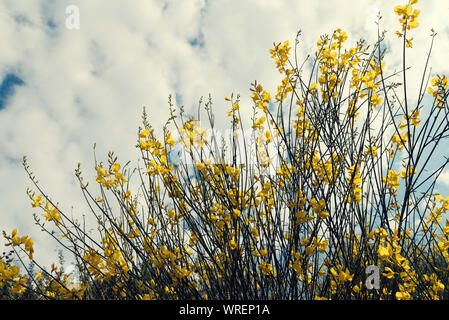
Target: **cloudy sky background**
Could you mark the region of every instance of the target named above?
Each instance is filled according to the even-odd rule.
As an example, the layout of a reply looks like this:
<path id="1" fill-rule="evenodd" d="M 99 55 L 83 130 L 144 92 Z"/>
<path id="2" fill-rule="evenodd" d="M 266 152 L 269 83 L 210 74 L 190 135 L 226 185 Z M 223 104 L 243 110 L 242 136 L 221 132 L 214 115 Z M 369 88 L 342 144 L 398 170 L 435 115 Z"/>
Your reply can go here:
<path id="1" fill-rule="evenodd" d="M 228 107 L 223 98 L 233 92 L 241 94 L 241 109 L 244 116 L 249 115 L 252 103 L 249 90 L 251 82 L 257 80 L 274 95 L 280 77 L 268 52 L 274 42 L 289 40 L 293 43 L 298 29 L 302 30 L 299 57 L 303 58 L 314 50 L 319 36 L 340 27 L 350 35 L 347 44 L 353 46 L 360 37 L 372 43 L 377 37 L 376 15 L 382 13 L 381 28 L 387 30 L 386 43 L 391 50 L 385 61 L 390 71 L 399 66 L 401 41 L 393 33 L 400 28 L 392 8 L 403 1 L 344 0 L 334 1 L 212 0 L 146 1 L 96 0 L 75 1 L 25 0 L 0 0 L 0 34 L 3 45 L 0 51 L 0 223 L 0 229 L 8 232 L 17 227 L 20 235 L 27 234 L 35 240 L 35 255 L 45 266 L 57 261 L 54 242 L 34 225 L 32 213 L 43 213 L 32 206 L 25 192 L 31 185 L 21 164 L 24 154 L 44 189 L 64 211 L 77 217 L 88 213 L 74 174 L 77 163 L 81 163 L 86 179 L 94 183 L 94 161 L 92 147 L 96 143 L 98 160 L 106 160 L 108 150 L 114 150 L 122 163 L 131 160 L 136 167 L 139 154 L 135 146 L 143 106 L 147 108 L 152 125 L 160 131 L 168 116 L 168 95 L 173 94 L 189 113 L 196 110 L 199 98 L 211 94 L 217 119 L 224 119 Z M 430 29 L 434 28 L 438 33 L 431 61 L 434 72 L 449 74 L 447 59 L 449 24 L 447 17 L 449 6 L 445 0 L 421 0 L 416 7 L 421 10 L 420 27 L 412 31 L 415 47 L 408 51 L 408 60 L 413 67 L 409 74 L 409 88 L 412 93 L 417 91 L 430 41 Z M 66 29 L 66 7 L 72 4 L 80 8 L 80 30 Z"/>

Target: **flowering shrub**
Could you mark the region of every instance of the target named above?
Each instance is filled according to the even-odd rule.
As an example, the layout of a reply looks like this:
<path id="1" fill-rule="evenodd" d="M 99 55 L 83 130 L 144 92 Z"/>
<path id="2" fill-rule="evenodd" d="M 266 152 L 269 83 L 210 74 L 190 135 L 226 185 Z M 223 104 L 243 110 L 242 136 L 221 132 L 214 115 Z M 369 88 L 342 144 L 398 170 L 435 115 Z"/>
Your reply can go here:
<path id="1" fill-rule="evenodd" d="M 141 185 L 139 191 L 130 188 L 131 171 L 110 151 L 106 163 L 95 163 L 99 193 L 93 190 L 84 182 L 80 166 L 76 171 L 84 197 L 99 224 L 97 236 L 88 234 L 82 226 L 59 209 L 43 191 L 24 158 L 24 166 L 37 191 L 27 190 L 32 206 L 43 210 L 42 217 L 56 228 L 53 232 L 35 215 L 36 223 L 73 254 L 80 276 L 76 283 L 63 269 L 52 264 L 50 271 L 40 266 L 33 258 L 33 240 L 15 230 L 3 234 L 15 256 L 23 262 L 25 253 L 35 269 L 22 271 L 5 256 L 0 261 L 0 284 L 2 297 L 12 299 L 30 298 L 39 299 L 448 299 L 449 219 L 442 220 L 449 209 L 449 198 L 434 192 L 436 180 L 449 161 L 435 157 L 435 149 L 447 138 L 449 127 L 447 103 L 448 77 L 437 74 L 425 90 L 425 70 L 417 102 L 407 99 L 405 52 L 413 47 L 409 32 L 418 26 L 419 10 L 414 8 L 418 0 L 411 0 L 406 5 L 394 7 L 402 29 L 396 33 L 403 43 L 402 83 L 391 82 L 392 75 L 385 75 L 383 33 L 372 47 L 360 41 L 353 47 L 346 46 L 348 35 L 341 29 L 319 39 L 314 57 L 310 59 L 311 73 L 307 78 L 289 42 L 275 44 L 270 53 L 283 80 L 273 95 L 256 82 L 251 87 L 253 106 L 252 131 L 253 144 L 240 144 L 239 135 L 244 133 L 240 111 L 240 96 L 226 97 L 232 133 L 229 142 L 218 147 L 218 138 L 213 131 L 202 128 L 198 119 L 188 118 L 169 101 L 171 115 L 160 140 L 143 112 L 143 127 L 138 130 L 137 147 L 141 152 L 145 167 L 137 169 Z M 368 266 L 377 266 L 381 272 L 378 287 L 366 284 Z M 214 129 L 212 103 L 210 99 L 204 106 L 208 116 L 210 128 Z M 176 145 L 185 158 L 176 162 L 172 158 Z M 429 167 L 429 161 L 439 164 L 434 170 Z M 111 205 L 114 201 L 118 204 L 115 211 Z"/>

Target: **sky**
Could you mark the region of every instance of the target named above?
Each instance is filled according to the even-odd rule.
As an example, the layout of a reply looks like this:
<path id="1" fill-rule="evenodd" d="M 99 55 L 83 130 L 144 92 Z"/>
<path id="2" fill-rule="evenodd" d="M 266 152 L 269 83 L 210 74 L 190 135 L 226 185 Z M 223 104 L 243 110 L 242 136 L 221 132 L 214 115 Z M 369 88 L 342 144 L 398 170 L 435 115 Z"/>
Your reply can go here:
<path id="1" fill-rule="evenodd" d="M 201 97 L 212 96 L 216 117 L 222 125 L 229 106 L 223 99 L 232 93 L 241 95 L 241 110 L 244 118 L 249 118 L 252 104 L 250 86 L 255 79 L 273 93 L 281 79 L 269 52 L 273 44 L 288 40 L 293 43 L 298 30 L 302 31 L 298 55 L 304 58 L 316 48 L 316 42 L 321 34 L 332 34 L 333 30 L 341 28 L 349 34 L 348 44 L 355 46 L 357 40 L 364 39 L 370 43 L 377 39 L 376 14 L 381 13 L 381 30 L 387 30 L 385 42 L 389 50 L 385 62 L 390 71 L 399 67 L 401 42 L 394 33 L 400 27 L 392 8 L 405 1 L 344 0 L 334 1 L 278 0 L 183 0 L 173 1 L 151 0 L 81 0 L 77 1 L 53 0 L 0 0 L 0 35 L 3 45 L 0 51 L 0 210 L 0 232 L 19 228 L 19 235 L 28 235 L 35 239 L 35 258 L 45 266 L 57 261 L 57 245 L 34 224 L 33 213 L 42 214 L 32 206 L 25 189 L 32 186 L 22 166 L 22 157 L 27 156 L 28 162 L 43 188 L 64 211 L 76 217 L 89 214 L 74 173 L 79 162 L 86 180 L 95 183 L 93 146 L 96 142 L 96 155 L 99 160 L 106 160 L 108 151 L 113 149 L 122 163 L 129 161 L 136 167 L 139 154 L 135 146 L 143 108 L 147 110 L 152 125 L 159 133 L 168 117 L 168 96 L 172 93 L 178 106 L 183 105 L 188 113 L 194 113 Z M 421 10 L 420 27 L 412 32 L 414 47 L 408 51 L 407 61 L 413 66 L 408 83 L 412 91 L 417 89 L 430 43 L 430 28 L 438 33 L 430 63 L 433 73 L 449 73 L 447 60 L 449 23 L 447 16 L 449 6 L 445 0 L 421 0 L 415 7 Z M 79 28 L 69 28 L 72 15 L 66 11 L 68 6 L 79 8 Z M 449 174 L 444 174 L 445 181 L 449 181 Z"/>

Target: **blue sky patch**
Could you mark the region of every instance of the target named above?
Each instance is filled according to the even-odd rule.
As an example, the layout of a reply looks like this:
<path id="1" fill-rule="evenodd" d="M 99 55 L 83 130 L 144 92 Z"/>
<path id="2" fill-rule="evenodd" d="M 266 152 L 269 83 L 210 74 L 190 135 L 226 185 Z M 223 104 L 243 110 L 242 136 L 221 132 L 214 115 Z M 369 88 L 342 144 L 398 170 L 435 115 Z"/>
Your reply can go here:
<path id="1" fill-rule="evenodd" d="M 175 95 L 175 99 L 176 105 L 179 106 L 177 107 L 182 106 L 183 102 L 183 98 L 181 94 L 177 93 Z"/>
<path id="2" fill-rule="evenodd" d="M 3 79 L 0 85 L 0 110 L 4 109 L 6 106 L 8 98 L 14 94 L 14 90 L 15 86 L 20 86 L 24 84 L 24 82 L 21 78 L 14 74 L 10 73 L 3 78 Z"/>
<path id="3" fill-rule="evenodd" d="M 56 16 L 57 12 L 55 12 L 57 6 L 56 5 L 56 1 L 54 0 L 47 0 L 47 1 L 42 2 L 40 10 L 42 22 L 44 23 L 45 32 L 51 37 L 55 37 L 57 35 L 58 29 L 58 24 L 56 20 Z"/>
<path id="4" fill-rule="evenodd" d="M 189 44 L 194 47 L 198 47 L 203 48 L 204 46 L 204 37 L 202 33 L 200 33 L 197 37 L 190 39 L 189 40 Z"/>

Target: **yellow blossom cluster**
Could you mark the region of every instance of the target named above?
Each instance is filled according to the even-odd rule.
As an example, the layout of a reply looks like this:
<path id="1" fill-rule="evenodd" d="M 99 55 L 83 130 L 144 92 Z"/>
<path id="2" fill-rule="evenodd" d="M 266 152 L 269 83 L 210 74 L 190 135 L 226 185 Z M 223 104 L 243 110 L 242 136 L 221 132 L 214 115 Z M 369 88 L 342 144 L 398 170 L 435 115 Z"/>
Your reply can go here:
<path id="1" fill-rule="evenodd" d="M 378 257 L 385 265 L 385 271 L 383 274 L 386 278 L 391 279 L 398 277 L 402 283 L 399 283 L 398 290 L 395 295 L 397 300 L 405 300 L 410 299 L 411 295 L 416 289 L 417 275 L 415 271 L 410 267 L 409 262 L 401 253 L 403 252 L 403 246 L 400 245 L 400 240 L 405 239 L 402 241 L 407 241 L 411 235 L 411 231 L 409 228 L 404 234 L 400 235 L 397 227 L 391 237 L 384 237 L 380 239 L 378 250 Z"/>
<path id="2" fill-rule="evenodd" d="M 433 87 L 429 87 L 426 91 L 434 97 L 436 102 L 436 106 L 441 109 L 442 108 L 444 108 L 445 100 L 447 95 L 449 82 L 447 76 L 443 75 L 438 75 L 430 81 Z"/>
<path id="3" fill-rule="evenodd" d="M 14 247 L 24 245 L 24 248 L 27 253 L 30 260 L 34 259 L 33 258 L 34 251 L 33 244 L 34 246 L 34 241 L 31 237 L 25 236 L 20 237 L 17 235 L 19 230 L 15 229 L 11 232 L 11 235 L 7 235 L 6 233 L 3 234 L 5 239 L 8 241 L 5 245 L 6 246 L 12 246 Z"/>
<path id="4" fill-rule="evenodd" d="M 394 7 L 394 12 L 400 17 L 399 20 L 402 26 L 402 32 L 419 27 L 419 23 L 417 19 L 421 11 L 417 9 L 413 10 L 413 5 L 414 5 L 419 1 L 417 0 L 410 0 L 408 4 L 402 6 L 398 5 Z"/>
<path id="5" fill-rule="evenodd" d="M 354 275 L 350 273 L 348 269 L 346 267 L 343 271 L 343 266 L 339 265 L 335 267 L 337 268 L 331 267 L 329 270 L 332 279 L 331 282 L 331 291 L 334 295 L 340 287 L 343 286 L 345 282 L 349 282 L 352 281 Z"/>
<path id="6" fill-rule="evenodd" d="M 190 120 L 185 122 L 182 128 L 179 129 L 180 139 L 181 142 L 188 151 L 190 147 L 192 147 L 200 149 L 204 146 L 207 141 L 207 137 L 208 133 L 207 130 L 203 130 L 199 122 L 193 119 Z"/>
<path id="7" fill-rule="evenodd" d="M 45 202 L 45 206 L 43 205 L 44 203 L 43 196 L 41 195 L 37 195 L 29 189 L 27 189 L 27 193 L 29 197 L 32 201 L 32 207 L 41 207 L 45 212 L 42 216 L 48 221 L 53 221 L 56 225 L 60 225 L 61 217 L 59 213 L 59 210 L 55 207 L 48 201 Z"/>
<path id="8" fill-rule="evenodd" d="M 27 279 L 19 274 L 21 269 L 16 265 L 12 265 L 4 262 L 5 261 L 0 260 L 0 287 L 4 287 L 7 285 L 11 286 L 9 290 L 11 294 L 15 295 L 23 293 L 25 290 L 27 282 Z"/>
<path id="9" fill-rule="evenodd" d="M 332 154 L 332 156 L 328 156 L 326 160 L 323 159 L 323 157 L 319 157 L 316 149 L 311 157 L 307 156 L 305 162 L 304 170 L 311 170 L 317 178 L 312 181 L 315 185 L 322 183 L 324 183 L 328 185 L 332 185 L 337 179 L 339 175 L 339 171 L 338 169 L 340 161 L 339 156 L 335 153 Z"/>
<path id="10" fill-rule="evenodd" d="M 250 91 L 252 91 L 252 99 L 256 105 L 259 109 L 263 110 L 264 113 L 268 113 L 269 109 L 268 108 L 269 102 L 270 104 L 271 97 L 270 93 L 264 90 L 262 86 L 262 85 L 254 83 L 254 88 L 250 88 Z"/>
<path id="11" fill-rule="evenodd" d="M 294 121 L 294 126 L 295 132 L 298 138 L 302 138 L 306 132 L 310 132 L 312 129 L 312 127 L 310 123 L 310 120 L 306 117 L 305 112 L 306 111 L 305 107 L 301 105 L 302 101 L 298 98 L 297 104 L 299 105 L 297 115 L 296 113 L 296 118 Z"/>
<path id="12" fill-rule="evenodd" d="M 284 72 L 284 68 L 286 67 L 291 48 L 290 46 L 290 42 L 288 40 L 283 43 L 276 44 L 273 49 L 270 49 L 270 53 L 273 59 L 274 59 L 279 72 L 282 73 Z"/>
<path id="13" fill-rule="evenodd" d="M 399 174 L 394 170 L 390 169 L 388 172 L 387 176 L 382 178 L 383 182 L 392 194 L 394 195 L 400 184 L 399 182 L 399 178 L 400 174 Z"/>
<path id="14" fill-rule="evenodd" d="M 361 199 L 362 190 L 360 186 L 362 185 L 362 180 L 360 172 L 360 166 L 358 165 L 353 165 L 348 168 L 348 172 L 349 176 L 347 178 L 347 182 L 349 186 L 350 184 L 350 195 L 345 196 L 345 202 L 350 204 L 353 200 L 356 203 L 360 203 Z"/>
<path id="15" fill-rule="evenodd" d="M 289 60 L 289 56 L 291 48 L 290 43 L 287 39 L 283 44 L 279 43 L 274 45 L 274 48 L 270 50 L 271 57 L 275 60 L 276 66 L 279 72 L 285 75 L 285 77 L 277 88 L 276 101 L 280 103 L 285 100 L 289 93 L 292 92 L 296 82 L 296 69 L 292 68 L 288 68 L 287 64 Z M 254 100 L 254 94 L 253 97 Z"/>
<path id="16" fill-rule="evenodd" d="M 96 181 L 104 187 L 108 189 L 115 188 L 119 187 L 122 184 L 126 183 L 128 181 L 124 177 L 120 171 L 120 164 L 116 163 L 112 163 L 110 169 L 106 171 L 103 167 L 103 164 L 101 164 L 95 168 L 97 172 L 97 174 Z"/>

